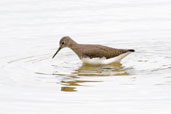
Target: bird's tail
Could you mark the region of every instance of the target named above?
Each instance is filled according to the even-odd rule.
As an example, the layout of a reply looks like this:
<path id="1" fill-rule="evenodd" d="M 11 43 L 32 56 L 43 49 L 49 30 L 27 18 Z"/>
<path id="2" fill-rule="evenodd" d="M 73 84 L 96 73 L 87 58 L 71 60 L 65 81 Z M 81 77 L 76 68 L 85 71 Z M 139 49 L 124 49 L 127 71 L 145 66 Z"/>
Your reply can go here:
<path id="1" fill-rule="evenodd" d="M 135 52 L 135 50 L 134 49 L 130 49 L 127 51 L 131 52 Z"/>

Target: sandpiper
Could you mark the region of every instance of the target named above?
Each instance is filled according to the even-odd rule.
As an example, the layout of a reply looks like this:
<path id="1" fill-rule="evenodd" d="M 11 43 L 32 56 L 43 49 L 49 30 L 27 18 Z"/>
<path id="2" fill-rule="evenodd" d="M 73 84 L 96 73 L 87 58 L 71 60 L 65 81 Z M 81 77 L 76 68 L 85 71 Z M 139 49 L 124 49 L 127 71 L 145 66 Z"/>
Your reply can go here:
<path id="1" fill-rule="evenodd" d="M 64 36 L 60 41 L 60 45 L 58 49 L 55 54 L 54 54 L 52 58 L 54 58 L 59 51 L 63 48 L 67 47 L 73 50 L 78 56 L 82 61 L 83 63 L 92 64 L 109 64 L 117 62 L 119 62 L 130 53 L 136 51 L 133 49 L 118 49 L 105 46 L 101 45 L 85 44 L 80 44 L 71 39 L 69 36 Z"/>

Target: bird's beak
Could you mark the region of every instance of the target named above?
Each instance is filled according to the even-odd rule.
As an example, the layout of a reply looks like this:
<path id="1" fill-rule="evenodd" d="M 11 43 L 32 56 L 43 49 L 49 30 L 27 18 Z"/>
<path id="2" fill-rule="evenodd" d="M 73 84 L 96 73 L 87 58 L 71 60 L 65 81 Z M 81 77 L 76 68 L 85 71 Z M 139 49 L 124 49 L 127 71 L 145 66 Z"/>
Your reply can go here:
<path id="1" fill-rule="evenodd" d="M 53 56 L 52 59 L 53 59 L 62 48 L 62 47 L 61 45 Z"/>

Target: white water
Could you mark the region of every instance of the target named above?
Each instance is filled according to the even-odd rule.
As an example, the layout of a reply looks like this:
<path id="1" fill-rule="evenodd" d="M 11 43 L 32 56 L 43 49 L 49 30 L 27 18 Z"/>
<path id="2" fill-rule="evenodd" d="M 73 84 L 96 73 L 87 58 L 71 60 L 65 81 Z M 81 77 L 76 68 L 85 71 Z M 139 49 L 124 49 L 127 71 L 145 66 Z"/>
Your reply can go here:
<path id="1" fill-rule="evenodd" d="M 121 0 L 117 1 L 111 0 L 46 0 L 0 0 L 0 51 L 0 114 L 66 114 L 70 113 L 81 114 L 169 114 L 171 113 L 171 49 L 171 0 Z M 128 56 L 119 64 L 114 65 L 86 66 L 82 66 L 81 62 L 78 58 L 71 50 L 67 49 L 61 50 L 54 60 L 51 59 L 57 48 L 61 37 L 67 35 L 80 43 L 91 43 L 100 44 L 116 48 L 133 49 L 137 51 Z"/>

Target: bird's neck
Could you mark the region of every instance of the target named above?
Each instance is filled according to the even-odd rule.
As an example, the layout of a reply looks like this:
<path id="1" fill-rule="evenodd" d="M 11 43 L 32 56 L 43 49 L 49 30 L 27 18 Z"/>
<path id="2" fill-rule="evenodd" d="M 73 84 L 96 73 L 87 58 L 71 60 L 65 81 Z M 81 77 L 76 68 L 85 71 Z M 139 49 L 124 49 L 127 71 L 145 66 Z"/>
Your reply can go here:
<path id="1" fill-rule="evenodd" d="M 68 48 L 70 48 L 76 53 L 79 58 L 81 58 L 81 53 L 79 45 L 81 44 L 79 44 L 74 41 L 73 43 L 72 41 L 72 45 Z"/>
<path id="2" fill-rule="evenodd" d="M 78 43 L 71 39 L 68 47 L 72 49 L 73 48 L 76 46 L 77 46 Z"/>

